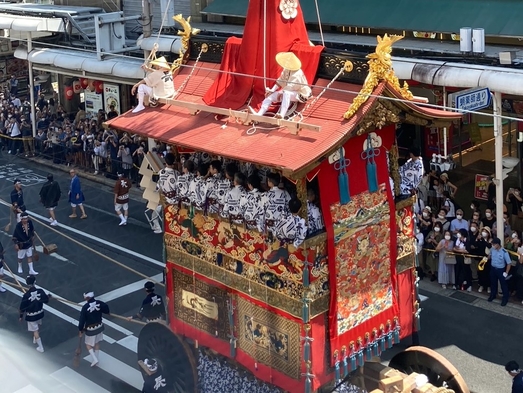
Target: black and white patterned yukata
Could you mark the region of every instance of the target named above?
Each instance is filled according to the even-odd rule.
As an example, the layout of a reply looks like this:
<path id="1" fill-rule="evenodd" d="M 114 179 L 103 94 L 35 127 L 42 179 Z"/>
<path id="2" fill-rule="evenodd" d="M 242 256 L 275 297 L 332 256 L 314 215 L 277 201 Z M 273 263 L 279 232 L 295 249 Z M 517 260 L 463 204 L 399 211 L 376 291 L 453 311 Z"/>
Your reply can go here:
<path id="1" fill-rule="evenodd" d="M 204 210 L 206 203 L 208 185 L 207 180 L 204 176 L 197 176 L 191 181 L 189 188 L 189 198 L 191 203 L 196 209 L 200 210 Z"/>
<path id="2" fill-rule="evenodd" d="M 276 224 L 274 228 L 274 233 L 275 237 L 283 243 L 293 244 L 297 248 L 302 244 L 306 237 L 307 233 L 307 226 L 304 219 L 297 215 L 285 212 L 281 215 Z"/>
<path id="3" fill-rule="evenodd" d="M 403 165 L 399 169 L 401 181 L 400 186 L 400 193 L 403 195 L 410 195 L 412 190 L 418 187 L 422 179 L 424 172 L 423 162 L 421 157 L 418 157 L 416 160 L 410 159 Z"/>
<path id="4" fill-rule="evenodd" d="M 225 218 L 229 218 L 232 222 L 237 223 L 243 223 L 243 216 L 241 206 L 241 200 L 246 194 L 245 189 L 239 185 L 235 185 L 226 195 L 222 215 Z"/>
<path id="5" fill-rule="evenodd" d="M 275 186 L 265 193 L 262 198 L 262 205 L 264 212 L 264 221 L 265 229 L 272 232 L 275 225 L 277 221 L 283 213 L 288 212 L 288 204 L 290 200 L 290 196 L 288 192 L 279 188 Z"/>
<path id="6" fill-rule="evenodd" d="M 307 204 L 308 222 L 308 234 L 311 235 L 324 229 L 324 225 L 322 216 L 319 207 L 308 200 Z"/>
<path id="7" fill-rule="evenodd" d="M 208 186 L 207 193 L 207 213 L 220 213 L 223 208 L 225 201 L 226 196 L 230 189 L 231 189 L 232 185 L 229 179 L 223 178 L 220 174 L 216 174 L 207 179 Z"/>
<path id="8" fill-rule="evenodd" d="M 186 205 L 190 205 L 190 186 L 195 176 L 191 173 L 183 174 L 177 177 L 176 186 L 177 200 L 182 203 Z"/>
<path id="9" fill-rule="evenodd" d="M 164 195 L 165 199 L 168 204 L 173 204 L 177 202 L 177 193 L 176 186 L 177 180 L 179 176 L 179 172 L 172 168 L 166 167 L 159 172 L 159 179 L 157 183 L 157 187 L 160 192 Z"/>
<path id="10" fill-rule="evenodd" d="M 240 202 L 241 209 L 243 213 L 245 226 L 249 229 L 256 229 L 261 232 L 263 232 L 263 226 L 264 212 L 262 204 L 262 193 L 260 193 L 258 189 L 253 189 L 244 194 Z"/>

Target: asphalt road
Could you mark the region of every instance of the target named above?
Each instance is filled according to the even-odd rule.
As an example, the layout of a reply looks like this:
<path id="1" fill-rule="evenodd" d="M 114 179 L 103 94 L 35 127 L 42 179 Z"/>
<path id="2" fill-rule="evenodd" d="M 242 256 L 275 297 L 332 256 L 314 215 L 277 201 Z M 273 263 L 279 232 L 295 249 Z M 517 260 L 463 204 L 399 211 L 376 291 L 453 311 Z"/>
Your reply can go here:
<path id="1" fill-rule="evenodd" d="M 105 332 L 106 342 L 102 343 L 100 367 L 91 369 L 84 349 L 78 366 L 73 360 L 78 341 L 76 322 L 78 315 L 78 307 L 63 304 L 55 300 L 49 304 L 41 331 L 46 353 L 41 354 L 35 351 L 25 324 L 17 321 L 21 291 L 10 287 L 8 292 L 0 294 L 0 393 L 133 393 L 141 390 L 141 376 L 136 367 L 136 343 L 141 325 L 111 318 Z M 523 364 L 523 344 L 519 338 L 519 330 L 523 317 L 523 307 L 519 304 L 511 304 L 503 309 L 496 303 L 487 303 L 484 295 L 459 300 L 451 290 L 444 290 L 424 280 L 421 285 L 421 293 L 428 297 L 423 302 L 421 344 L 436 350 L 457 367 L 474 393 L 502 393 L 510 391 L 510 377 L 504 372 L 503 365 L 512 358 Z M 111 187 L 81 179 L 86 199 L 87 220 L 69 219 L 70 208 L 65 200 L 70 180 L 67 173 L 57 171 L 54 177 L 60 182 L 64 195 L 57 211 L 59 226 L 56 231 L 66 234 L 84 245 L 102 253 L 149 277 L 161 278 L 161 236 L 153 234 L 143 214 L 146 205 L 141 201 L 130 201 L 131 219 L 126 227 L 119 227 L 113 208 Z M 127 270 L 52 231 L 47 225 L 34 222 L 36 229 L 46 243 L 56 243 L 59 251 L 52 256 L 41 255 L 40 261 L 35 267 L 39 272 L 37 284 L 46 290 L 74 302 L 81 302 L 83 292 L 93 290 L 98 297 L 107 301 L 113 313 L 127 316 L 135 313 L 143 297 L 143 277 Z M 0 241 L 7 247 L 6 261 L 16 275 L 16 256 L 10 242 L 10 235 L 2 231 L 7 221 L 8 209 L 1 200 L 9 200 L 13 177 L 21 177 L 24 184 L 26 204 L 34 217 L 47 216 L 45 210 L 38 202 L 38 193 L 49 169 L 30 161 L 5 156 L 0 159 Z M 401 343 L 383 354 L 384 363 L 406 347 L 407 343 Z M 28 271 L 24 265 L 24 274 L 19 276 L 23 281 Z"/>
<path id="2" fill-rule="evenodd" d="M 82 179 L 82 185 L 86 198 L 85 205 L 88 217 L 84 220 L 67 218 L 71 210 L 67 202 L 67 192 L 70 180 L 68 174 L 61 171 L 54 172 L 55 178 L 60 184 L 63 195 L 56 212 L 60 227 L 50 228 L 43 218 L 47 218 L 47 212 L 39 203 L 38 193 L 49 169 L 25 160 L 4 155 L 0 160 L 0 218 L 0 240 L 6 248 L 6 263 L 23 284 L 28 271 L 24 263 L 24 274 L 16 274 L 16 255 L 10 239 L 14 225 L 8 234 L 3 229 L 7 223 L 9 208 L 5 204 L 13 187 L 12 181 L 16 176 L 22 180 L 26 207 L 34 219 L 35 228 L 45 243 L 55 243 L 58 247 L 57 253 L 50 256 L 40 254 L 40 261 L 34 265 L 38 272 L 37 285 L 52 293 L 76 303 L 83 302 L 83 292 L 93 291 L 99 299 L 107 301 L 112 313 L 127 316 L 136 313 L 144 296 L 143 285 L 147 276 L 162 281 L 162 256 L 161 235 L 153 234 L 144 215 L 145 205 L 140 201 L 130 201 L 130 219 L 127 226 L 118 226 L 119 220 L 113 209 L 112 188 Z M 7 287 L 9 291 L 0 295 L 0 393 L 51 393 L 77 392 L 82 393 L 129 393 L 141 391 L 142 377 L 137 368 L 136 346 L 140 325 L 110 317 L 105 332 L 106 340 L 102 345 L 100 366 L 93 370 L 85 359 L 88 355 L 84 347 L 78 366 L 73 360 L 78 343 L 78 331 L 76 325 L 79 314 L 79 306 L 64 304 L 56 300 L 51 301 L 47 308 L 41 333 L 46 353 L 41 354 L 35 351 L 25 323 L 18 323 L 17 311 L 22 293 L 18 287 Z M 93 249 L 136 271 L 132 272 L 92 252 Z M 163 288 L 159 287 L 159 293 L 163 294 Z M 62 234 L 69 236 L 72 240 L 65 238 Z"/>

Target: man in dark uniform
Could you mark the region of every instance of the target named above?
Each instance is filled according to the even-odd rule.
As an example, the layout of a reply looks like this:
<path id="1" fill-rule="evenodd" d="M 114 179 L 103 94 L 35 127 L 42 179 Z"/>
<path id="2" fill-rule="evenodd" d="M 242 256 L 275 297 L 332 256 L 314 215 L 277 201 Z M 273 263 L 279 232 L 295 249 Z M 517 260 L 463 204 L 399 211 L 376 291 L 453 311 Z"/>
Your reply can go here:
<path id="1" fill-rule="evenodd" d="M 29 268 L 29 273 L 32 275 L 38 275 L 38 272 L 35 271 L 33 267 L 33 247 L 34 227 L 32 221 L 30 220 L 27 212 L 22 212 L 20 215 L 22 220 L 16 224 L 12 237 L 13 242 L 18 255 L 18 273 L 23 273 L 22 265 L 23 259 L 27 257 L 27 260 Z"/>
<path id="2" fill-rule="evenodd" d="M 15 179 L 13 183 L 15 188 L 11 192 L 10 197 L 12 205 L 12 211 L 16 218 L 18 223 L 20 220 L 20 214 L 26 210 L 23 194 L 22 185 L 21 181 L 19 179 Z"/>
<path id="3" fill-rule="evenodd" d="M 55 214 L 55 209 L 61 196 L 61 190 L 58 182 L 54 181 L 53 175 L 48 173 L 47 177 L 48 181 L 43 185 L 39 193 L 41 202 L 48 211 L 50 216 L 50 225 L 54 226 L 58 225 Z"/>
<path id="4" fill-rule="evenodd" d="M 102 319 L 102 314 L 107 314 L 111 313 L 107 304 L 94 298 L 94 292 L 88 292 L 83 295 L 86 301 L 81 310 L 78 327 L 79 331 L 79 337 L 82 337 L 84 331 L 85 333 L 85 344 L 91 356 L 92 361 L 91 366 L 92 367 L 99 363 L 99 344 L 103 339 L 104 325 Z"/>
<path id="5" fill-rule="evenodd" d="M 27 322 L 28 331 L 33 332 L 33 343 L 38 345 L 36 350 L 42 353 L 44 350 L 39 333 L 39 327 L 42 323 L 44 315 L 43 305 L 48 302 L 51 295 L 46 294 L 42 289 L 36 289 L 35 284 L 36 279 L 33 275 L 26 278 L 26 282 L 30 287 L 24 295 L 23 295 L 20 306 L 20 311 L 19 320 L 21 321 L 25 313 L 25 319 Z"/>
<path id="6" fill-rule="evenodd" d="M 519 364 L 513 360 L 508 362 L 505 366 L 506 370 L 513 379 L 512 388 L 511 393 L 523 393 L 523 371 L 519 368 Z"/>
<path id="7" fill-rule="evenodd" d="M 144 385 L 141 393 L 167 393 L 168 391 L 165 377 L 162 376 L 162 370 L 155 359 L 146 359 L 144 360 L 139 360 L 138 363 L 144 372 Z"/>
<path id="8" fill-rule="evenodd" d="M 146 297 L 143 301 L 140 311 L 135 315 L 128 318 L 129 320 L 136 319 L 143 320 L 141 319 L 145 318 L 146 322 L 159 322 L 165 320 L 165 308 L 162 297 L 154 292 L 155 290 L 155 286 L 153 282 L 149 281 L 144 284 L 144 288 L 147 293 Z"/>

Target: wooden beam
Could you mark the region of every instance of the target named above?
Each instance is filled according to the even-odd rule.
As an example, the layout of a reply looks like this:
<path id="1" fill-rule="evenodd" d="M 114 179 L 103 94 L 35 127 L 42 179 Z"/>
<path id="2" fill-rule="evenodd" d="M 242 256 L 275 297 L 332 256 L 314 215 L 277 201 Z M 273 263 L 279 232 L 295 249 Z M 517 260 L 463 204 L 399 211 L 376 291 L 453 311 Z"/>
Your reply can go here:
<path id="1" fill-rule="evenodd" d="M 215 107 L 197 103 L 193 103 L 174 99 L 166 99 L 160 98 L 158 102 L 169 105 L 172 105 L 189 109 L 190 113 L 193 115 L 200 111 L 227 116 L 232 116 L 238 118 L 246 125 L 253 121 L 263 123 L 275 125 L 288 128 L 292 134 L 297 134 L 301 129 L 305 129 L 317 132 L 321 131 L 321 126 L 307 123 L 281 119 L 278 119 L 265 116 L 255 115 L 248 112 L 228 109 Z"/>

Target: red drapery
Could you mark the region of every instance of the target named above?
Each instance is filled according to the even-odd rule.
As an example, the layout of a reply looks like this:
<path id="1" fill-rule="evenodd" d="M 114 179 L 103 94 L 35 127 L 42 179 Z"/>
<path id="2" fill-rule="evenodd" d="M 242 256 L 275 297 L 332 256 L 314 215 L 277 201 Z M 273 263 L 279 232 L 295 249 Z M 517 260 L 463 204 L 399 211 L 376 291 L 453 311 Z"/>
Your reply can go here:
<path id="1" fill-rule="evenodd" d="M 238 109 L 245 105 L 252 93 L 253 98 L 251 104 L 256 107 L 265 96 L 265 85 L 263 77 L 269 78 L 266 82 L 267 87 L 272 87 L 275 79 L 280 75 L 281 69 L 275 61 L 275 55 L 280 52 L 292 51 L 301 59 L 304 71 L 309 83 L 312 83 L 317 70 L 319 55 L 323 47 L 310 46 L 301 8 L 298 4 L 298 15 L 293 19 L 284 19 L 279 9 L 280 0 L 267 0 L 266 7 L 263 0 L 250 0 L 244 31 L 243 39 L 232 37 L 227 40 L 220 69 L 222 72 L 202 99 L 208 105 L 226 108 Z M 233 75 L 227 74 L 231 72 L 251 75 L 255 77 Z"/>
<path id="2" fill-rule="evenodd" d="M 413 269 L 409 269 L 398 275 L 398 295 L 400 307 L 400 312 L 399 319 L 401 328 L 400 333 L 401 338 L 407 337 L 413 334 L 414 305 L 414 283 L 415 279 Z"/>

